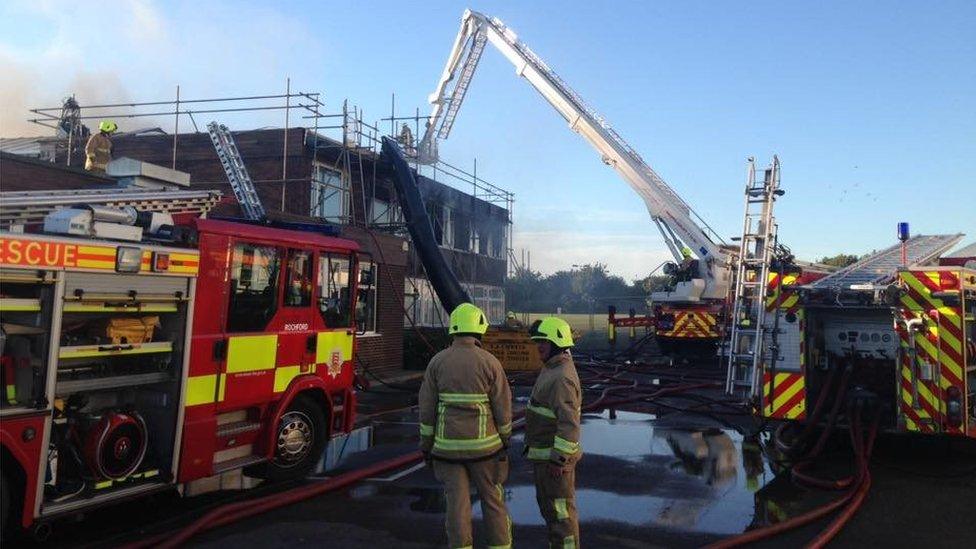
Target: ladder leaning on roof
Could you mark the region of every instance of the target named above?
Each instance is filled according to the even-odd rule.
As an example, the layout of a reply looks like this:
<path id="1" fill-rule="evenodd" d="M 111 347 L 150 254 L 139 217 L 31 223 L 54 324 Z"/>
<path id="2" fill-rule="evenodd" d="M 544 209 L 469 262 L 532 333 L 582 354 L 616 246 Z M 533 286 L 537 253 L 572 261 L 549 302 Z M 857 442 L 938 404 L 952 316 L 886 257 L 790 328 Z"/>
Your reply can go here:
<path id="1" fill-rule="evenodd" d="M 772 164 L 761 172 L 761 179 L 757 179 L 757 172 L 753 158 L 749 160 L 749 172 L 745 195 L 745 214 L 735 277 L 733 311 L 730 321 L 731 333 L 728 350 L 726 393 L 733 394 L 739 387 L 749 387 L 749 396 L 756 395 L 758 366 L 763 362 L 767 281 L 777 237 L 777 226 L 772 212 L 776 198 L 784 193 L 779 188 L 780 178 L 778 157 L 774 156 Z"/>
<path id="2" fill-rule="evenodd" d="M 216 152 L 243 213 L 250 221 L 263 221 L 266 217 L 266 213 L 238 150 L 232 135 L 226 126 L 213 121 L 208 124 L 208 131 Z"/>

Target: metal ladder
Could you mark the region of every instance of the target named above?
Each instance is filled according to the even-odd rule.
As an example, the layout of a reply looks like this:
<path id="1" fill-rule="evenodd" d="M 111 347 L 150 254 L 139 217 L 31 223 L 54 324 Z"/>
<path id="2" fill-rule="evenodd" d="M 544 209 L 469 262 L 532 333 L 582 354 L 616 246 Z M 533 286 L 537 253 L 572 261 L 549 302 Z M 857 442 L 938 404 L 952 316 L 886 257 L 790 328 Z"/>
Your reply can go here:
<path id="1" fill-rule="evenodd" d="M 207 125 L 208 131 L 216 152 L 243 213 L 248 220 L 260 221 L 266 219 L 266 213 L 238 150 L 232 135 L 226 126 L 213 121 Z"/>
<path id="2" fill-rule="evenodd" d="M 759 366 L 763 363 L 765 326 L 765 302 L 770 265 L 776 243 L 777 226 L 772 212 L 776 198 L 784 193 L 779 189 L 780 179 L 779 159 L 774 155 L 772 165 L 757 173 L 754 160 L 749 158 L 748 180 L 745 190 L 745 208 L 743 229 L 735 277 L 733 311 L 730 321 L 731 325 L 728 353 L 726 393 L 735 394 L 738 389 L 747 388 L 749 399 L 757 394 Z"/>
<path id="3" fill-rule="evenodd" d="M 151 190 L 130 188 L 108 189 L 13 191 L 0 193 L 0 227 L 8 228 L 13 225 L 22 225 L 43 222 L 45 217 L 56 210 L 80 204 L 102 205 L 116 207 L 131 206 L 140 211 L 174 214 L 205 215 L 220 201 L 222 195 L 219 191 L 211 190 L 192 191 L 188 190 Z"/>

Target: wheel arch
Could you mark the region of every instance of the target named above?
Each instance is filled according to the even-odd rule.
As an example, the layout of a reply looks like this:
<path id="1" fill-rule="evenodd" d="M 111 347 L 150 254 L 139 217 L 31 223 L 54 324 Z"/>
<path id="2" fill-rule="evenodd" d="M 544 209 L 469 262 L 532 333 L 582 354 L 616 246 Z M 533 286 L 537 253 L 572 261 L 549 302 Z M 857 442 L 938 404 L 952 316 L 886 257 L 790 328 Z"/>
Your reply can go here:
<path id="1" fill-rule="evenodd" d="M 307 398 L 318 405 L 321 409 L 325 418 L 327 437 L 331 436 L 332 426 L 332 398 L 324 381 L 319 377 L 312 375 L 303 375 L 295 378 L 290 384 L 274 407 L 273 411 L 269 416 L 269 422 L 264 441 L 264 452 L 270 459 L 273 455 L 274 449 L 275 426 L 297 397 Z"/>

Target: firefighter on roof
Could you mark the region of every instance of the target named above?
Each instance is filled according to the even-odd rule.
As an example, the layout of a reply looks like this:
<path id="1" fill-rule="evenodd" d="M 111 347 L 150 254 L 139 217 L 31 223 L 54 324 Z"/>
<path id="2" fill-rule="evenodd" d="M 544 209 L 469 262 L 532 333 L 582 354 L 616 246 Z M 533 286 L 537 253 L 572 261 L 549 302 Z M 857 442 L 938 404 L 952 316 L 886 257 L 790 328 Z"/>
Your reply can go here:
<path id="1" fill-rule="evenodd" d="M 429 363 L 419 394 L 421 447 L 427 461 L 432 464 L 435 477 L 445 485 L 447 538 L 450 548 L 472 547 L 470 483 L 474 483 L 480 496 L 489 548 L 511 548 L 511 522 L 503 497 L 503 485 L 508 475 L 507 450 L 511 433 L 511 392 L 500 361 L 480 347 L 480 337 L 486 332 L 488 325 L 484 312 L 470 303 L 462 303 L 451 313 L 449 331 L 453 338 L 452 345 L 434 356 Z"/>
<path id="2" fill-rule="evenodd" d="M 569 350 L 574 345 L 570 326 L 563 319 L 549 317 L 536 322 L 530 330 L 530 337 L 537 343 L 540 357 L 546 362 L 534 385 L 526 415 L 525 446 L 528 459 L 533 462 L 537 501 L 548 528 L 550 548 L 579 548 L 579 530 L 575 499 L 575 466 L 581 455 L 580 432 L 581 385 Z"/>
<path id="3" fill-rule="evenodd" d="M 117 131 L 118 127 L 116 123 L 107 119 L 99 123 L 99 133 L 91 135 L 85 147 L 86 160 L 85 167 L 86 170 L 104 174 L 112 155 L 112 148 L 111 135 Z"/>

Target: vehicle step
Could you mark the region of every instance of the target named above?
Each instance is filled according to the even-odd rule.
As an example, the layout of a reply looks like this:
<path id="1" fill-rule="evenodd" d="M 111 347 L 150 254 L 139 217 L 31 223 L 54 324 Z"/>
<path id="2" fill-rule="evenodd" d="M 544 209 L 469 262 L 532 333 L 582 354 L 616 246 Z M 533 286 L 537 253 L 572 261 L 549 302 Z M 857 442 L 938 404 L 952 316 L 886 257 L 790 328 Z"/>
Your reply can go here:
<path id="1" fill-rule="evenodd" d="M 217 463 L 214 464 L 213 469 L 215 475 L 236 469 L 243 468 L 247 466 L 263 462 L 267 460 L 264 456 L 249 455 Z"/>
<path id="2" fill-rule="evenodd" d="M 240 434 L 259 430 L 262 426 L 261 422 L 242 421 L 238 421 L 219 425 L 217 429 L 217 434 L 218 438 L 223 438 Z"/>

